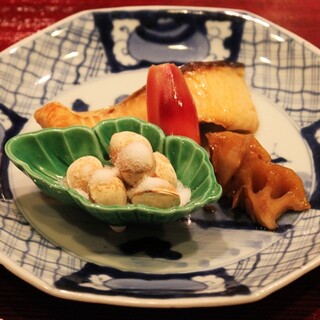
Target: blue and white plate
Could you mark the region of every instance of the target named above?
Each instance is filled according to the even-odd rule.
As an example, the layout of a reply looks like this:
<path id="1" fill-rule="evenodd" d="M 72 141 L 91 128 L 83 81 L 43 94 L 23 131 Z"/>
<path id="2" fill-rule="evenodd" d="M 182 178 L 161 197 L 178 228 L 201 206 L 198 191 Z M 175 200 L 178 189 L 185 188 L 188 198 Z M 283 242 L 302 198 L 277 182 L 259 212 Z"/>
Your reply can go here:
<path id="1" fill-rule="evenodd" d="M 36 287 L 54 296 L 81 301 L 130 306 L 169 307 L 218 306 L 245 303 L 259 300 L 320 265 L 320 51 L 302 39 L 274 24 L 248 12 L 225 9 L 166 7 L 132 7 L 82 12 L 64 20 L 16 44 L 0 54 L 0 107 L 1 111 L 0 134 L 2 145 L 13 135 L 40 129 L 33 119 L 34 111 L 48 101 L 57 100 L 77 110 L 88 110 L 110 105 L 139 88 L 145 82 L 147 69 L 152 64 L 170 61 L 180 64 L 195 60 L 227 60 L 243 62 L 246 66 L 246 80 L 257 108 L 261 124 L 256 137 L 270 153 L 274 160 L 295 170 L 302 178 L 313 208 L 300 214 L 288 212 L 279 221 L 279 228 L 275 233 L 258 229 L 245 217 L 217 207 L 211 212 L 199 210 L 183 221 L 147 228 L 132 226 L 118 233 L 80 211 L 49 199 L 36 188 L 32 181 L 11 165 L 5 155 L 1 156 L 0 249 L 0 262 L 15 274 Z"/>

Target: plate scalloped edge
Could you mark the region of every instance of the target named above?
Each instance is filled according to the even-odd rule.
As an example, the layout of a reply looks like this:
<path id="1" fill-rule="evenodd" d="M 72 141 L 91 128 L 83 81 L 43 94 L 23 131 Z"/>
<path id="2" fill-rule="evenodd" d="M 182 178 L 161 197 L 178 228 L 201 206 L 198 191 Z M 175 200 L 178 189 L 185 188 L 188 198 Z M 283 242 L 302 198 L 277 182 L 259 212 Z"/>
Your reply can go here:
<path id="1" fill-rule="evenodd" d="M 23 72 L 26 85 L 19 80 L 4 84 L 4 94 L 1 103 L 1 109 L 7 119 L 2 120 L 3 134 L 3 141 L 8 138 L 8 134 L 13 135 L 20 131 L 27 119 L 31 117 L 35 107 L 68 88 L 109 73 L 111 69 L 105 69 L 105 60 L 97 58 L 103 53 L 108 57 L 114 59 L 117 55 L 99 41 L 99 34 L 95 28 L 92 13 L 102 14 L 117 11 L 130 12 L 146 10 L 145 6 L 80 12 L 65 19 L 14 45 L 1 53 L 0 64 L 6 64 L 6 76 L 11 79 L 20 79 Z M 316 72 L 310 67 L 319 68 L 320 50 L 284 29 L 248 12 L 217 8 L 188 7 L 183 9 L 192 14 L 193 10 L 209 15 L 207 26 L 217 30 L 212 17 L 221 11 L 229 11 L 227 25 L 221 25 L 221 38 L 214 39 L 219 48 L 217 52 L 213 51 L 209 40 L 208 50 L 210 58 L 220 58 L 234 50 L 233 58 L 241 59 L 248 67 L 247 78 L 251 87 L 262 93 L 279 107 L 284 109 L 296 123 L 298 127 L 313 128 L 312 118 L 309 114 L 318 114 L 315 92 L 319 92 L 319 82 L 310 89 L 307 82 L 303 83 L 303 89 L 307 92 L 302 98 L 294 94 L 299 86 L 294 83 L 286 84 L 293 88 L 291 95 L 284 88 L 274 90 L 271 79 L 275 76 L 281 79 L 291 72 L 304 72 L 304 76 L 316 80 Z M 73 272 L 85 267 L 85 263 L 53 246 L 32 230 L 9 201 L 2 204 L 1 225 L 0 232 L 18 244 L 18 250 L 2 242 L 1 262 L 12 272 L 41 290 L 59 297 L 83 301 L 138 306 L 164 306 L 185 307 L 190 306 L 190 298 L 176 297 L 172 306 L 166 299 L 138 298 L 123 296 L 109 296 L 87 293 L 72 292 L 56 289 L 52 283 L 61 279 L 56 273 L 53 277 L 45 274 L 46 259 L 41 259 L 40 266 L 35 268 L 31 261 L 22 261 L 18 254 L 25 256 L 26 249 L 25 239 L 38 241 L 37 249 L 44 248 L 44 252 L 58 252 L 59 269 L 68 261 L 74 266 Z M 284 273 L 267 285 L 252 283 L 250 294 L 230 297 L 221 296 L 201 297 L 194 299 L 194 306 L 228 305 L 256 301 L 284 286 L 320 264 L 315 246 L 319 241 L 319 230 L 311 223 L 315 220 L 316 210 L 311 211 L 299 219 L 299 223 L 310 227 L 310 236 L 313 242 L 313 247 L 305 240 L 305 247 L 309 246 L 308 252 L 309 258 L 296 257 L 300 248 L 294 247 L 295 266 L 291 266 L 291 271 L 289 277 Z M 272 65 L 278 58 L 279 49 L 294 50 L 299 60 L 297 68 L 277 68 Z M 228 267 L 228 272 L 233 275 L 239 267 L 241 271 L 238 275 L 240 283 L 245 283 L 244 276 L 252 271 L 252 266 L 259 262 L 261 254 Z M 242 25 L 241 42 L 236 53 L 237 45 L 226 49 L 221 44 L 226 37 L 230 37 L 229 20 L 235 21 L 236 25 Z M 86 55 L 94 57 L 89 64 L 81 55 L 68 59 L 67 52 L 62 51 L 77 43 L 81 44 L 81 36 L 89 36 L 90 45 L 76 47 L 75 53 L 84 48 Z M 257 56 L 257 42 L 269 45 L 269 57 Z M 49 63 L 52 51 L 51 44 L 58 49 L 60 55 L 67 58 L 60 60 L 53 56 L 55 71 Z M 121 56 L 115 64 L 116 69 L 123 70 L 127 57 Z M 146 7 L 151 10 L 164 8 L 174 14 L 175 10 L 181 10 L 182 7 Z M 319 188 L 319 169 L 310 189 Z M 129 63 L 129 71 L 148 65 L 138 62 L 134 68 Z M 30 97 L 26 88 L 32 84 L 36 88 Z M 34 76 L 35 64 L 42 60 L 43 66 L 37 69 L 36 77 Z M 68 65 L 68 73 L 63 79 L 59 73 Z M 310 62 L 307 69 L 298 65 L 306 60 Z M 311 133 L 312 140 L 319 128 L 317 124 L 315 129 Z M 277 260 L 288 263 L 282 254 Z M 273 256 L 271 247 L 264 254 Z M 4 129 L 10 127 L 10 123 L 14 125 L 10 131 Z M 12 235 L 4 226 L 12 228 Z M 274 35 L 272 40 L 263 37 L 267 36 Z M 64 26 L 71 26 L 66 33 Z M 14 99 L 9 93 L 16 92 Z M 261 271 L 269 267 L 262 265 Z M 70 267 L 66 274 L 72 274 Z M 302 230 L 294 230 L 302 235 Z M 311 146 L 317 146 L 313 140 Z M 51 35 L 56 30 L 56 37 Z M 282 240 L 288 245 L 290 241 Z M 83 30 L 80 37 L 78 31 Z M 264 79 L 260 75 L 268 75 Z M 137 59 L 135 55 L 130 58 Z M 261 57 L 268 58 L 264 61 Z M 288 62 L 293 64 L 293 59 Z M 39 280 L 39 275 L 44 277 Z M 134 26 L 135 22 L 129 26 Z"/>

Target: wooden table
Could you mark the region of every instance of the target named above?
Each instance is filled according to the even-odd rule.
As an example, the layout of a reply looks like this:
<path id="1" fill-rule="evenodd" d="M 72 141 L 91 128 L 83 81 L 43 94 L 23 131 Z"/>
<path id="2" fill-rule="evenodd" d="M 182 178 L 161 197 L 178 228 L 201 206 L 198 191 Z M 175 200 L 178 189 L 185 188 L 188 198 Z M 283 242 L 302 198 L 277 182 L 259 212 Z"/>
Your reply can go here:
<path id="1" fill-rule="evenodd" d="M 118 307 L 77 302 L 59 299 L 48 295 L 34 288 L 0 266 L 0 319 L 8 320 L 15 319 L 134 319 L 248 319 L 267 319 L 271 320 L 282 319 L 291 320 L 295 319 L 314 320 L 320 319 L 320 268 L 315 269 L 286 287 L 258 302 L 245 305 L 226 307 L 177 310 L 173 309 L 150 309 Z M 87 9 L 133 5 L 132 1 L 118 0 L 96 0 L 92 3 L 86 0 L 1 0 L 0 15 L 0 51 L 25 37 L 73 13 Z M 316 0 L 259 0 L 197 0 L 178 0 L 173 3 L 179 5 L 222 7 L 241 9 L 255 13 L 295 33 L 320 48 L 320 37 L 318 27 L 320 23 L 320 2 Z M 143 0 L 134 2 L 134 5 L 173 4 L 169 1 L 160 2 L 149 0 Z"/>

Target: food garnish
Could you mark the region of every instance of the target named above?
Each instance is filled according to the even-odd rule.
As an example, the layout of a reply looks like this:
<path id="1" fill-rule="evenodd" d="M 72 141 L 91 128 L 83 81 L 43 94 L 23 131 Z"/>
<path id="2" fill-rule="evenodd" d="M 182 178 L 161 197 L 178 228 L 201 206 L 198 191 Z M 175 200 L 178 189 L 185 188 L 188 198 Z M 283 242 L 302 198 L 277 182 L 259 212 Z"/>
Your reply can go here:
<path id="1" fill-rule="evenodd" d="M 177 178 L 175 171 L 168 158 L 164 155 L 157 151 L 153 152 L 150 142 L 143 136 L 133 132 L 127 131 L 122 131 L 112 135 L 109 148 L 111 161 L 110 165 L 103 166 L 100 160 L 93 156 L 84 156 L 77 159 L 68 167 L 66 179 L 65 180 L 70 188 L 73 188 L 88 199 L 96 203 L 112 206 L 112 205 L 123 206 L 129 203 L 146 205 L 164 209 L 187 204 L 190 200 L 191 196 L 191 192 L 189 188 L 183 186 Z"/>
<path id="2" fill-rule="evenodd" d="M 168 63 L 156 65 L 152 65 L 149 69 L 146 88 L 147 100 L 147 107 L 148 121 L 157 125 L 168 135 L 170 134 L 186 136 L 194 140 L 200 145 L 200 133 L 197 112 L 194 102 L 184 77 L 181 71 L 176 65 Z"/>

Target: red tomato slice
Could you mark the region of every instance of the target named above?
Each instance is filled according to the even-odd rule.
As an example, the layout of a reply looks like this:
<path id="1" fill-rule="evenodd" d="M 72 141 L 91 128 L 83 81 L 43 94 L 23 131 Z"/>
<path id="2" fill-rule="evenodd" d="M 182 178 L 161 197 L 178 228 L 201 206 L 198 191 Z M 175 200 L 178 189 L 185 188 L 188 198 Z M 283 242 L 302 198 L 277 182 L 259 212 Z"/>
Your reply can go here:
<path id="1" fill-rule="evenodd" d="M 147 99 L 147 103 L 148 121 L 157 125 L 168 135 L 172 134 L 185 136 L 191 138 L 200 144 L 200 133 L 197 112 L 193 99 L 183 75 L 181 71 L 176 65 L 168 63 L 150 67 L 148 73 L 146 89 Z"/>

